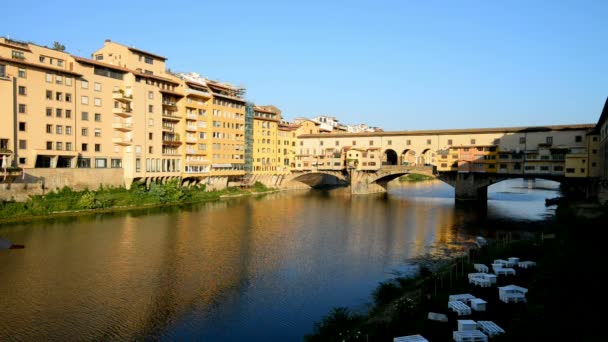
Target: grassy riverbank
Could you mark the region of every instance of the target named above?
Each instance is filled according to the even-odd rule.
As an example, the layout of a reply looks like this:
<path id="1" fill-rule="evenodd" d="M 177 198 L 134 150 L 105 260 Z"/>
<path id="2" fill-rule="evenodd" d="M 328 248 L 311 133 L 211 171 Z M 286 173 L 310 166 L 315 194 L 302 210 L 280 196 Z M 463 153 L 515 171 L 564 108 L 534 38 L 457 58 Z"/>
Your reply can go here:
<path id="1" fill-rule="evenodd" d="M 142 184 L 135 184 L 128 190 L 123 187 L 116 188 L 110 187 L 102 187 L 97 190 L 74 191 L 67 187 L 57 191 L 53 191 L 43 195 L 31 196 L 26 202 L 6 201 L 0 201 L 0 222 L 17 221 L 38 217 L 95 211 L 109 211 L 123 209 L 133 209 L 153 206 L 192 203 L 215 200 L 225 196 L 233 197 L 265 192 L 273 190 L 258 182 L 249 189 L 245 190 L 233 187 L 218 191 L 205 191 L 205 185 L 188 188 L 183 188 L 177 180 L 162 184 L 152 183 L 148 189 Z"/>
<path id="2" fill-rule="evenodd" d="M 410 173 L 412 174 L 407 174 L 399 178 L 400 183 L 401 182 L 415 182 L 426 181 L 435 179 L 436 178 L 431 176 L 420 174 Z"/>
<path id="3" fill-rule="evenodd" d="M 337 308 L 315 325 L 313 333 L 305 337 L 305 341 L 392 341 L 393 337 L 414 334 L 421 334 L 431 341 L 448 341 L 456 327 L 456 319 L 492 320 L 505 330 L 506 334 L 492 339 L 493 341 L 558 340 L 570 333 L 575 333 L 579 341 L 594 341 L 602 326 L 599 321 L 601 315 L 595 315 L 589 308 L 604 296 L 601 278 L 602 240 L 597 238 L 598 230 L 603 229 L 608 218 L 606 214 L 590 219 L 583 219 L 573 215 L 571 210 L 563 209 L 558 212 L 558 220 L 546 223 L 543 233 L 532 239 L 522 240 L 511 240 L 508 235 L 481 249 L 473 249 L 465 256 L 453 259 L 432 270 L 423 266 L 419 276 L 413 279 L 399 277 L 380 284 L 372 294 L 373 302 L 367 312 L 352 312 L 345 308 Z M 490 264 L 493 259 L 512 257 L 538 261 L 538 267 L 528 270 L 517 269 L 517 276 L 498 276 L 498 286 L 516 284 L 529 289 L 526 304 L 506 304 L 499 301 L 497 287 L 481 288 L 468 284 L 467 273 L 474 272 L 472 263 Z M 487 301 L 488 312 L 458 317 L 447 309 L 448 295 L 459 293 L 470 293 Z M 427 320 L 428 312 L 446 313 L 449 318 L 448 324 Z"/>

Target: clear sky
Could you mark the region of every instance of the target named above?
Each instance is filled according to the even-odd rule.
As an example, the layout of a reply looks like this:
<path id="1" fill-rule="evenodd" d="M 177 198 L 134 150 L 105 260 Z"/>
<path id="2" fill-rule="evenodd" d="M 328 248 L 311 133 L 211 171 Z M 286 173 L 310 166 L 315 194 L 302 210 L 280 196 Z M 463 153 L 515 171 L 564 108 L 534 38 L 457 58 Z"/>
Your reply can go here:
<path id="1" fill-rule="evenodd" d="M 175 71 L 196 71 L 210 78 L 246 86 L 248 99 L 260 104 L 276 104 L 289 119 L 299 116 L 310 117 L 323 114 L 336 116 L 344 123 L 364 123 L 390 130 L 433 129 L 587 123 L 596 123 L 608 92 L 608 22 L 608 1 L 520 1 L 456 0 L 384 1 L 181 1 L 42 1 L 20 0 L 3 3 L 0 35 L 50 46 L 56 40 L 64 44 L 70 53 L 87 57 L 102 45 L 106 38 L 168 57 L 168 67 Z"/>

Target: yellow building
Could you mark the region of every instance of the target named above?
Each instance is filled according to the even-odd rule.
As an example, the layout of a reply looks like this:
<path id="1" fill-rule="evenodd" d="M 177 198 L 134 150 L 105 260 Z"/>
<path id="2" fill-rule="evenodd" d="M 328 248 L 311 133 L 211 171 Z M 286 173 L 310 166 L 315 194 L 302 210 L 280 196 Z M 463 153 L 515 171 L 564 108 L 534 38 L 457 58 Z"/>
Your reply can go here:
<path id="1" fill-rule="evenodd" d="M 178 102 L 178 109 L 185 121 L 183 136 L 185 145 L 183 151 L 184 169 L 182 173 L 182 178 L 200 182 L 210 175 L 211 167 L 211 159 L 209 155 L 209 147 L 211 143 L 210 125 L 208 125 L 209 116 L 207 110 L 211 103 L 211 94 L 204 80 L 198 74 L 192 73 L 179 75 L 182 80 L 180 87 L 180 91 L 184 94 L 184 98 Z"/>
<path id="2" fill-rule="evenodd" d="M 245 102 L 244 97 L 245 89 L 236 87 L 227 83 L 223 83 L 207 80 L 206 83 L 211 92 L 212 98 L 211 102 L 207 109 L 208 115 L 208 122 L 211 148 L 208 152 L 211 157 L 212 162 L 211 167 L 211 176 L 216 177 L 228 177 L 228 180 L 234 179 L 238 176 L 244 175 L 245 131 Z"/>
<path id="3" fill-rule="evenodd" d="M 277 140 L 277 150 L 279 169 L 277 170 L 279 174 L 285 175 L 290 173 L 295 166 L 296 145 L 297 139 L 296 132 L 297 128 L 296 126 L 284 123 L 278 123 Z"/>
<path id="4" fill-rule="evenodd" d="M 252 174 L 269 174 L 276 175 L 281 168 L 279 161 L 279 152 L 278 125 L 281 119 L 281 111 L 274 106 L 254 106 L 253 145 L 252 163 L 253 167 Z"/>

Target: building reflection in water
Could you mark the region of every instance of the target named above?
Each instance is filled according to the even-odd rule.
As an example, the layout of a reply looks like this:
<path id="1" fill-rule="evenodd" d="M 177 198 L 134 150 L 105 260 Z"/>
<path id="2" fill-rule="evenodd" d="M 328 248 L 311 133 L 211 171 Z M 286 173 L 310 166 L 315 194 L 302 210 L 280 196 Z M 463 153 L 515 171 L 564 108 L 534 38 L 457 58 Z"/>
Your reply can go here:
<path id="1" fill-rule="evenodd" d="M 371 291 L 379 281 L 391 277 L 392 271 L 401 269 L 407 259 L 423 255 L 443 255 L 461 247 L 461 243 L 471 238 L 458 232 L 470 223 L 475 210 L 455 207 L 449 189 L 435 182 L 392 188 L 390 195 L 350 196 L 347 189 L 327 191 L 292 192 L 179 207 L 150 209 L 121 213 L 65 218 L 1 228 L 4 237 L 23 243 L 28 247 L 18 253 L 0 253 L 0 272 L 3 278 L 0 293 L 4 306 L 16 310 L 0 311 L 0 340 L 71 340 L 76 336 L 84 340 L 198 339 L 203 340 L 219 340 L 243 338 L 297 340 L 312 328 L 312 324 L 335 306 L 351 306 L 367 302 Z"/>

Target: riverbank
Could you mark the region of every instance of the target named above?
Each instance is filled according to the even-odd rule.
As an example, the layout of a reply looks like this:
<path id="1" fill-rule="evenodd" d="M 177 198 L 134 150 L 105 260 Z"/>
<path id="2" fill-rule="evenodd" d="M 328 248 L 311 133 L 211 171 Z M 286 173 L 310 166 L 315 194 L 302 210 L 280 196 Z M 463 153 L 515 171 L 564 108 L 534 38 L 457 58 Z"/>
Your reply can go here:
<path id="1" fill-rule="evenodd" d="M 389 341 L 398 336 L 421 334 L 430 341 L 450 341 L 458 319 L 475 319 L 492 320 L 507 332 L 503 335 L 492 340 L 557 340 L 575 331 L 579 340 L 591 340 L 599 335 L 601 324 L 589 308 L 603 295 L 597 261 L 602 259 L 601 253 L 603 246 L 597 236 L 597 229 L 603 227 L 608 218 L 605 209 L 602 215 L 591 218 L 581 218 L 575 214 L 576 208 L 559 208 L 556 221 L 547 221 L 542 233 L 531 239 L 513 240 L 514 233 L 499 237 L 489 246 L 479 249 L 471 249 L 466 255 L 438 263 L 431 263 L 423 259 L 419 276 L 415 278 L 399 277 L 380 284 L 372 294 L 373 302 L 365 313 L 352 312 L 345 308 L 337 308 L 315 325 L 314 332 L 304 338 L 308 341 Z M 528 270 L 517 269 L 517 276 L 498 276 L 498 286 L 515 284 L 528 288 L 527 304 L 506 304 L 499 301 L 497 287 L 481 288 L 468 284 L 467 273 L 474 272 L 473 263 L 483 263 L 488 265 L 495 259 L 504 259 L 513 256 L 536 261 L 539 267 Z M 487 301 L 488 310 L 484 313 L 475 313 L 471 316 L 458 317 L 447 310 L 448 295 L 458 293 L 470 293 Z M 450 322 L 444 323 L 427 320 L 428 311 L 447 314 Z"/>
<path id="2" fill-rule="evenodd" d="M 184 188 L 176 181 L 171 181 L 164 184 L 151 183 L 149 190 L 142 184 L 134 184 L 132 188 L 128 190 L 123 187 L 108 187 L 95 190 L 74 191 L 67 187 L 44 195 L 31 196 L 26 202 L 6 201 L 0 201 L 0 223 L 10 223 L 50 217 L 79 215 L 94 213 L 103 213 L 157 207 L 161 206 L 189 204 L 257 194 L 264 194 L 277 191 L 259 183 L 254 184 L 250 189 L 230 188 L 217 191 L 206 191 L 204 186 Z"/>

